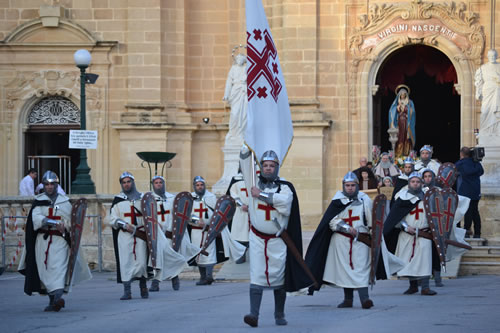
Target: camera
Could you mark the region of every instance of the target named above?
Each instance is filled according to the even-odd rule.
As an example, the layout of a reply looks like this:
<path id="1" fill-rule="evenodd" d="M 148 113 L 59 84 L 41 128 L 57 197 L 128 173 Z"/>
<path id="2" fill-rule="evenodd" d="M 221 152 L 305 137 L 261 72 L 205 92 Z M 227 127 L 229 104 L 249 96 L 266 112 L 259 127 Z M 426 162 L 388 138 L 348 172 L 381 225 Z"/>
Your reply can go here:
<path id="1" fill-rule="evenodd" d="M 481 162 L 485 155 L 485 152 L 484 147 L 472 147 L 471 150 L 471 156 L 474 162 Z"/>

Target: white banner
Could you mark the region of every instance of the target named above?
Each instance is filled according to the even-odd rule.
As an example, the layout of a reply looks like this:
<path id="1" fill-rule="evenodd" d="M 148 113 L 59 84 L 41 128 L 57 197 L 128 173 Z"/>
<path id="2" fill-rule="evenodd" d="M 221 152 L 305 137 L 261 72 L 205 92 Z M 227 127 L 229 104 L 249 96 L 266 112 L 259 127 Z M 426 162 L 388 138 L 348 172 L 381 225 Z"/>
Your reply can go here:
<path id="1" fill-rule="evenodd" d="M 69 149 L 97 149 L 97 145 L 98 135 L 97 131 L 83 130 L 70 130 L 69 143 Z"/>
<path id="2" fill-rule="evenodd" d="M 248 107 L 247 126 L 244 139 L 249 148 L 254 151 L 259 161 L 265 151 L 272 150 L 276 152 L 282 164 L 293 140 L 293 128 L 285 82 L 278 55 L 271 33 L 261 0 L 246 0 L 247 50 L 247 85 Z"/>

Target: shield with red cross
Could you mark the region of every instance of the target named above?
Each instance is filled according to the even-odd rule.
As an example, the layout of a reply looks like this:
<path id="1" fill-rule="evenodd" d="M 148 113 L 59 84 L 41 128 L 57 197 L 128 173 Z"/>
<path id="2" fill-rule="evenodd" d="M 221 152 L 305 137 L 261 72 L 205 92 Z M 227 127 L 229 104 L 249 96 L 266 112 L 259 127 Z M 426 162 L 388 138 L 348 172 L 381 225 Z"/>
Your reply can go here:
<path id="1" fill-rule="evenodd" d="M 179 192 L 174 199 L 173 209 L 172 230 L 172 246 L 175 251 L 179 250 L 181 243 L 189 221 L 191 217 L 191 213 L 193 208 L 193 200 L 192 195 L 188 192 Z"/>
<path id="2" fill-rule="evenodd" d="M 372 211 L 372 218 L 371 241 L 371 267 L 369 279 L 369 284 L 373 286 L 375 284 L 377 267 L 381 252 L 381 244 L 383 233 L 383 228 L 385 213 L 387 202 L 387 198 L 385 194 L 380 194 L 375 197 L 373 202 Z"/>
<path id="3" fill-rule="evenodd" d="M 72 205 L 71 220 L 71 228 L 70 235 L 71 241 L 70 254 L 68 264 L 68 285 L 71 285 L 74 271 L 75 269 L 78 253 L 80 247 L 80 243 L 83 232 L 84 221 L 86 216 L 87 202 L 86 198 L 80 198 Z"/>
<path id="4" fill-rule="evenodd" d="M 456 180 L 458 175 L 458 171 L 456 167 L 453 163 L 447 162 L 446 162 L 439 167 L 437 178 L 437 182 L 444 188 L 451 188 L 454 184 Z"/>
<path id="5" fill-rule="evenodd" d="M 427 191 L 424 197 L 424 206 L 427 219 L 433 235 L 433 240 L 439 255 L 441 265 L 445 268 L 447 246 L 447 242 L 450 238 L 450 236 L 453 226 L 455 213 L 458 206 L 458 194 L 450 188 L 442 189 L 435 187 L 428 191 Z"/>
<path id="6" fill-rule="evenodd" d="M 146 192 L 143 196 L 141 200 L 141 209 L 143 217 L 143 221 L 146 234 L 147 242 L 149 253 L 151 259 L 152 267 L 154 268 L 158 267 L 157 264 L 157 247 L 158 229 L 159 231 L 157 220 L 157 205 L 156 200 L 151 192 Z"/>
<path id="7" fill-rule="evenodd" d="M 214 212 L 210 220 L 206 239 L 202 249 L 202 251 L 206 250 L 208 247 L 216 238 L 233 218 L 236 208 L 236 202 L 231 196 L 227 195 L 223 195 L 218 199 L 215 207 Z"/>

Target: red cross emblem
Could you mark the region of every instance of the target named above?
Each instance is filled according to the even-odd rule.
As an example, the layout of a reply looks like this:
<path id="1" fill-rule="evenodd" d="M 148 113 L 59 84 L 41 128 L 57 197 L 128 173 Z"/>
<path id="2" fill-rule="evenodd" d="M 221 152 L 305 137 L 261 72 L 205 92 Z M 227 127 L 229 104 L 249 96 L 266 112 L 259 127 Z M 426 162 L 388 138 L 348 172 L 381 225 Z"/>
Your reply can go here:
<path id="1" fill-rule="evenodd" d="M 247 87 L 248 102 L 256 95 L 260 98 L 265 98 L 269 95 L 267 91 L 270 87 L 270 93 L 276 102 L 281 91 L 282 85 L 278 77 L 279 72 L 278 67 L 278 62 L 277 51 L 270 33 L 266 30 L 254 29 L 252 33 L 247 32 L 247 60 L 249 64 L 247 71 Z M 264 37 L 265 45 L 260 52 L 259 52 L 254 41 L 262 40 Z M 262 76 L 267 83 L 267 84 L 264 83 L 263 80 L 259 80 Z M 266 86 L 268 83 L 269 87 Z M 260 85 L 265 84 L 264 86 Z"/>
<path id="2" fill-rule="evenodd" d="M 423 209 L 422 208 L 418 208 L 418 203 L 417 205 L 411 212 L 410 210 L 410 215 L 415 215 L 415 219 L 418 220 L 419 220 L 419 213 L 423 213 Z"/>
<path id="3" fill-rule="evenodd" d="M 47 217 L 48 219 L 57 220 L 61 220 L 61 217 L 59 216 L 54 216 L 53 213 L 53 208 L 48 208 L 49 214 Z"/>
<path id="4" fill-rule="evenodd" d="M 130 208 L 130 213 L 126 213 L 125 212 L 124 217 L 130 217 L 131 220 L 131 224 L 137 225 L 136 218 L 137 217 L 141 217 L 142 215 L 140 212 L 136 212 L 135 209 L 134 205 L 131 205 Z"/>
<path id="5" fill-rule="evenodd" d="M 199 213 L 199 216 L 200 220 L 203 219 L 203 214 L 209 210 L 207 208 L 203 208 L 203 204 L 201 201 L 199 208 L 193 210 L 197 213 Z"/>
<path id="6" fill-rule="evenodd" d="M 454 215 L 451 210 L 452 208 L 452 199 L 450 198 L 448 198 L 447 203 L 447 209 L 445 210 L 443 214 L 446 216 L 446 231 L 450 230 L 449 227 L 450 221 L 453 221 L 454 217 Z"/>
<path id="7" fill-rule="evenodd" d="M 215 228 L 216 232 L 217 230 L 218 232 L 221 225 L 223 222 L 227 222 L 227 216 L 230 210 L 231 210 L 231 206 L 229 205 L 228 204 L 224 212 L 218 211 L 217 212 L 220 217 L 219 221 L 216 226 Z"/>
<path id="8" fill-rule="evenodd" d="M 355 221 L 360 220 L 360 217 L 358 216 L 352 216 L 352 209 L 349 209 L 348 212 L 349 216 L 350 217 L 342 219 L 349 225 L 352 226 L 352 223 Z"/>
<path id="9" fill-rule="evenodd" d="M 241 188 L 240 192 L 241 190 L 241 192 L 245 192 L 247 198 L 248 196 L 248 190 L 245 188 Z"/>
<path id="10" fill-rule="evenodd" d="M 440 220 L 443 214 L 441 213 L 440 208 L 440 203 L 438 198 L 436 197 L 435 199 L 436 211 L 435 213 L 431 213 L 431 217 L 437 219 L 437 223 L 439 230 L 439 234 L 442 235 L 443 235 L 442 225 Z"/>
<path id="11" fill-rule="evenodd" d="M 183 212 L 184 213 L 177 212 L 175 213 L 177 217 L 179 217 L 181 218 L 180 231 L 183 231 L 184 229 L 184 224 L 186 220 L 189 220 L 189 217 L 187 216 L 187 212 L 189 204 L 187 200 L 186 200 L 184 205 Z M 202 214 L 201 212 L 200 214 Z"/>
<path id="12" fill-rule="evenodd" d="M 161 215 L 161 221 L 164 222 L 165 222 L 165 215 L 166 215 L 170 214 L 170 210 L 166 210 L 165 211 L 164 206 L 162 202 L 160 205 L 160 208 L 158 212 L 156 213 L 159 215 Z"/>
<path id="13" fill-rule="evenodd" d="M 275 208 L 268 204 L 264 205 L 265 204 L 258 204 L 258 209 L 266 211 L 265 212 L 265 219 L 266 221 L 270 221 L 271 219 L 271 211 L 275 210 Z"/>

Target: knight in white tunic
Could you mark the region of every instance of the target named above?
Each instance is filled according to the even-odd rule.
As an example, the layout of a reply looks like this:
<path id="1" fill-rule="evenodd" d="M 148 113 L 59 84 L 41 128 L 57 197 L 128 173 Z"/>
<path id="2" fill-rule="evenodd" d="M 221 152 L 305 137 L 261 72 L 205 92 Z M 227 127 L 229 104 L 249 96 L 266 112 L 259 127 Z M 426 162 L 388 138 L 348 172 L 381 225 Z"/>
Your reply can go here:
<path id="1" fill-rule="evenodd" d="M 415 168 L 414 166 L 415 171 L 422 173 L 423 169 L 427 168 L 432 170 L 436 176 L 438 174 L 439 168 L 442 164 L 431 158 L 433 157 L 432 156 L 433 152 L 433 147 L 428 145 L 424 145 L 420 150 L 420 160 L 418 160 L 415 164 Z"/>
<path id="2" fill-rule="evenodd" d="M 135 185 L 134 176 L 128 172 L 124 172 L 120 177 L 120 183 L 123 191 L 115 197 L 112 204 L 109 219 L 109 223 L 113 229 L 113 237 L 117 270 L 117 283 L 123 283 L 124 289 L 124 293 L 120 300 L 129 300 L 132 298 L 131 293 L 131 284 L 133 280 L 139 280 L 140 292 L 142 298 L 149 298 L 148 289 L 146 283 L 148 276 L 147 268 L 148 266 L 148 252 L 146 240 L 139 238 L 140 233 L 144 233 L 144 227 L 141 210 L 141 199 L 143 194 L 137 191 Z"/>
<path id="3" fill-rule="evenodd" d="M 196 264 L 198 265 L 200 273 L 200 280 L 195 284 L 200 285 L 209 285 L 214 282 L 213 275 L 213 265 L 223 262 L 229 259 L 238 264 L 245 261 L 245 257 L 246 247 L 237 242 L 231 238 L 228 228 L 224 228 L 213 242 L 209 244 L 206 251 L 209 255 L 199 254 L 196 258 Z M 191 234 L 191 241 L 193 245 L 198 246 L 201 250 L 207 238 L 209 222 L 214 212 L 217 200 L 216 196 L 212 193 L 206 190 L 206 183 L 203 177 L 197 175 L 193 181 L 194 192 L 192 192 L 193 199 L 193 205 L 192 218 L 190 222 Z"/>
<path id="4" fill-rule="evenodd" d="M 235 213 L 232 220 L 231 227 L 231 238 L 247 246 L 249 241 L 249 233 L 250 227 L 248 211 L 248 199 L 249 195 L 248 190 L 244 181 L 241 172 L 232 178 L 232 179 L 226 194 L 231 196 L 237 204 Z"/>
<path id="5" fill-rule="evenodd" d="M 171 278 L 173 290 L 179 290 L 180 286 L 180 281 L 178 275 L 187 265 L 186 263 L 199 253 L 199 249 L 191 244 L 188 234 L 184 233 L 178 253 L 172 247 L 172 233 L 173 207 L 175 196 L 165 190 L 165 179 L 161 176 L 156 176 L 152 178 L 153 194 L 157 203 L 157 220 L 165 237 L 164 242 L 165 244 L 163 254 L 164 262 L 161 274 L 153 279 L 152 284 L 148 291 L 153 292 L 159 291 L 160 275 L 166 275 Z M 163 240 L 163 236 L 158 238 Z"/>
<path id="6" fill-rule="evenodd" d="M 255 187 L 255 173 L 252 169 L 253 160 L 248 150 L 245 146 L 240 153 L 240 164 L 246 188 L 250 189 L 248 207 L 251 223 L 249 238 L 250 260 L 250 313 L 244 317 L 244 322 L 253 327 L 258 326 L 258 321 L 260 306 L 264 289 L 273 289 L 275 302 L 275 309 L 274 316 L 276 325 L 287 325 L 284 310 L 287 291 L 295 291 L 311 286 L 311 281 L 307 278 L 302 278 L 305 274 L 293 266 L 293 259 L 287 253 L 287 246 L 279 235 L 285 230 L 294 242 L 300 253 L 302 252 L 301 242 L 300 217 L 297 198 L 292 184 L 279 178 L 279 159 L 274 151 L 268 151 L 264 153 L 260 161 L 261 173 Z"/>
<path id="7" fill-rule="evenodd" d="M 397 275 L 401 277 L 408 277 L 410 281 L 410 287 L 403 294 L 413 294 L 418 292 L 418 280 L 421 280 L 421 295 L 434 295 L 437 293 L 429 288 L 429 279 L 432 272 L 432 249 L 433 245 L 431 240 L 426 238 L 416 236 L 419 230 L 427 231 L 429 227 L 425 211 L 423 199 L 424 194 L 422 190 L 423 183 L 420 172 L 414 172 L 409 176 L 407 189 L 403 189 L 397 194 L 395 202 L 384 224 L 384 235 L 386 239 L 391 238 L 397 238 L 397 244 L 395 250 L 395 254 L 405 263 L 405 267 L 398 271 Z"/>
<path id="8" fill-rule="evenodd" d="M 77 282 L 90 279 L 91 275 L 87 265 L 83 258 L 83 254 L 79 251 L 75 272 L 78 276 L 68 277 L 68 264 L 70 253 L 70 246 L 71 216 L 72 206 L 68 197 L 57 193 L 59 179 L 53 171 L 47 171 L 44 175 L 42 181 L 44 185 L 44 193 L 37 195 L 29 215 L 26 227 L 26 241 L 19 267 L 19 271 L 26 276 L 25 291 L 29 296 L 34 292 L 49 295 L 49 304 L 44 311 L 58 311 L 65 306 L 65 301 L 62 297 L 64 292 L 68 292 L 70 288 L 69 281 Z"/>
<path id="9" fill-rule="evenodd" d="M 196 176 L 193 181 L 193 186 L 194 192 L 192 192 L 193 202 L 192 218 L 190 222 L 191 234 L 191 241 L 193 245 L 197 246 L 201 249 L 203 246 L 207 236 L 208 225 L 216 204 L 217 199 L 214 194 L 206 190 L 206 183 L 204 178 L 200 176 Z M 216 240 L 210 244 L 206 250 L 208 255 L 199 254 L 196 258 L 196 263 L 199 269 L 200 275 L 200 280 L 195 284 L 200 285 L 210 285 L 214 282 L 213 275 L 213 268 L 217 261 Z"/>

